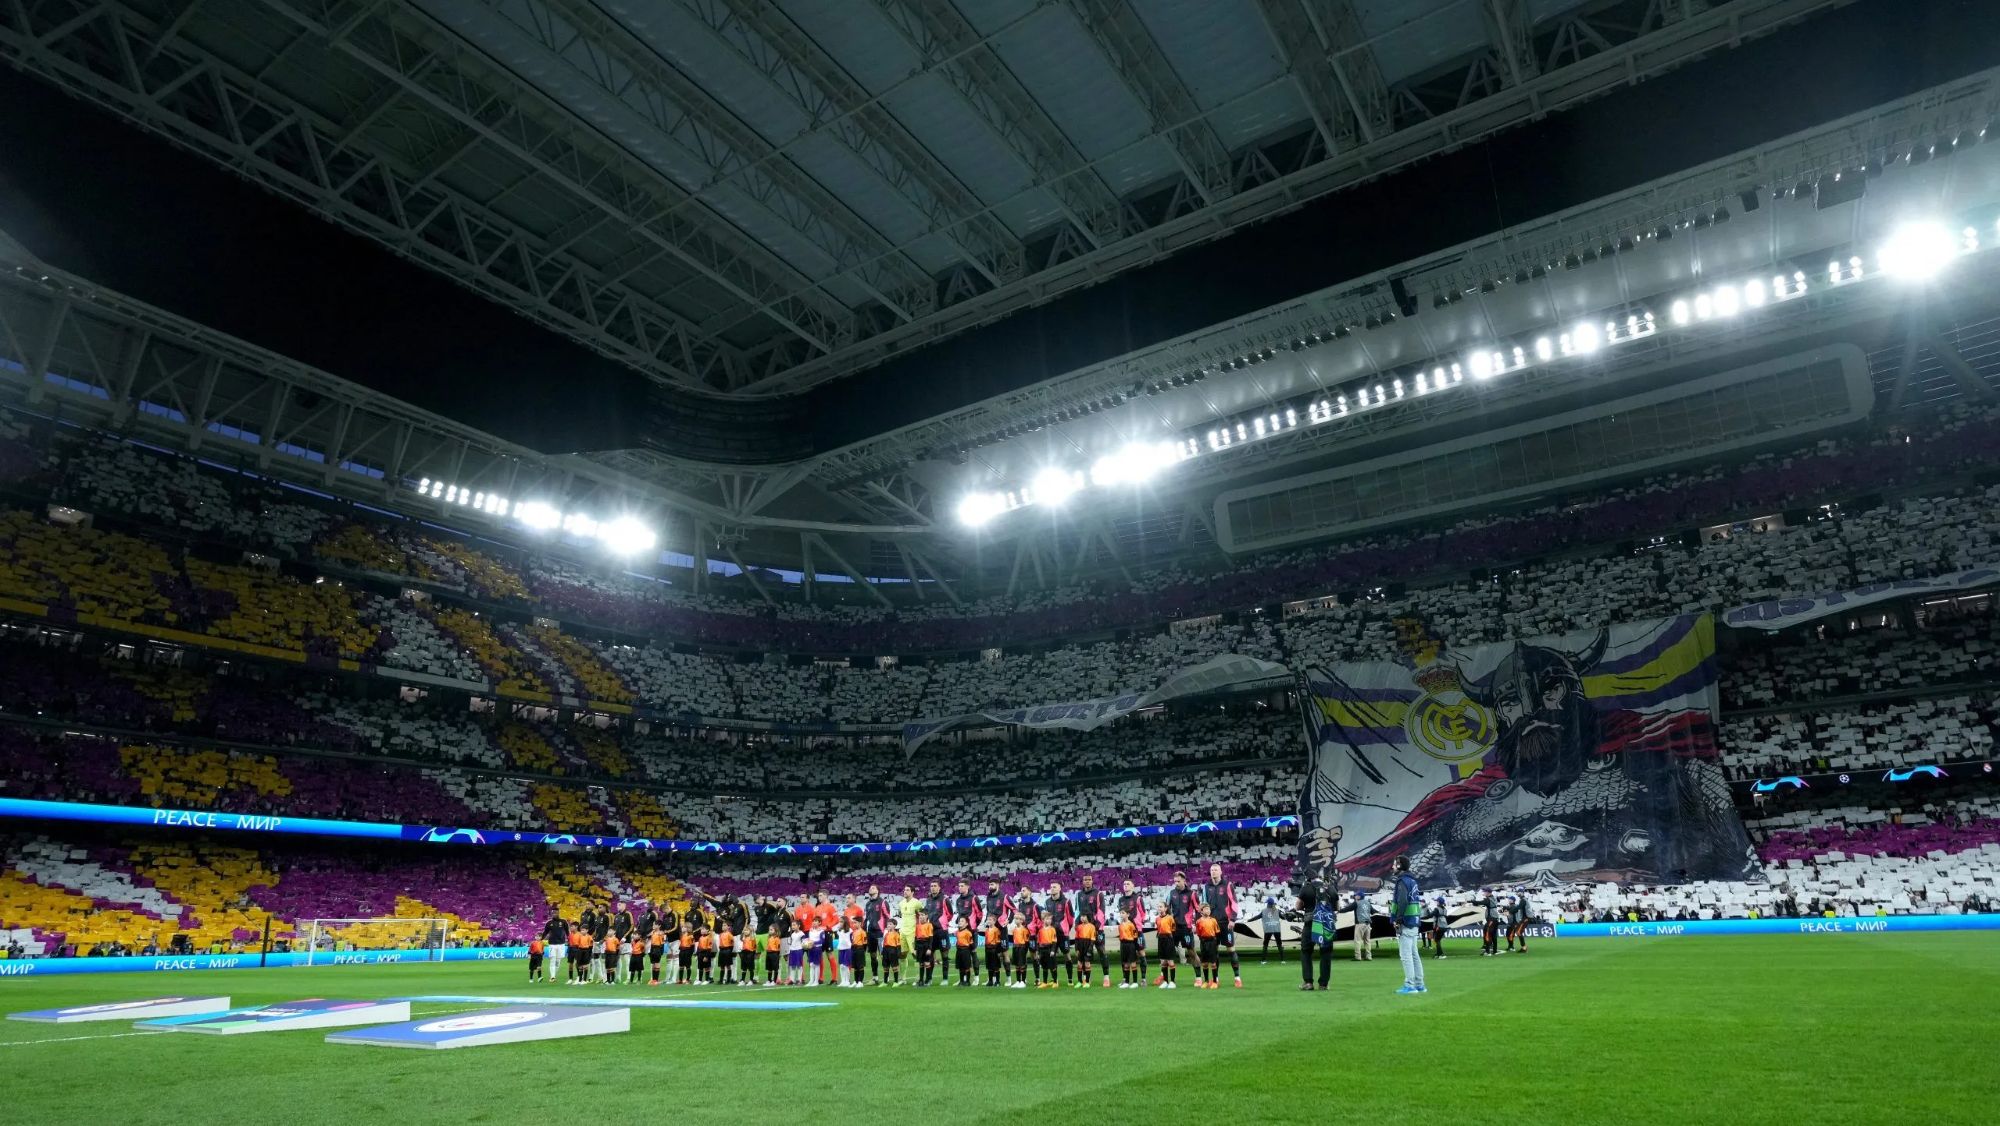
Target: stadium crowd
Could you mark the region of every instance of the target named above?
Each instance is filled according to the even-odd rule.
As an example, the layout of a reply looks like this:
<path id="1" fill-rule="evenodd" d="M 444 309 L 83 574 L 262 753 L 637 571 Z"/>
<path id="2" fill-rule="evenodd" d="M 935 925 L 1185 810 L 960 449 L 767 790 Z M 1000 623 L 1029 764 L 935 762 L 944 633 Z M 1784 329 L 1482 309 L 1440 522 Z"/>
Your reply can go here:
<path id="1" fill-rule="evenodd" d="M 96 514 L 91 526 L 53 525 L 24 507 L 5 514 L 8 552 L 0 562 L 0 594 L 76 613 L 524 691 L 634 704 L 661 714 L 810 723 L 887 723 L 990 706 L 1017 706 L 1142 688 L 1209 656 L 1233 652 L 1294 664 L 1394 656 L 1396 618 L 1420 617 L 1434 635 L 1465 645 L 1943 572 L 1989 559 L 1998 494 L 1965 478 L 2000 433 L 1991 408 L 1956 407 L 1931 420 L 1755 458 L 1746 465 L 1670 475 L 1548 508 L 1251 560 L 1202 576 L 1170 568 L 1137 573 L 1129 591 L 1076 588 L 954 607 L 939 599 L 889 610 L 785 602 L 775 607 L 529 553 L 512 560 L 425 528 L 419 531 L 311 508 L 254 479 L 225 479 L 182 458 L 101 437 L 69 438 L 46 449 L 36 481 L 50 499 Z M 847 655 L 800 666 L 692 651 L 702 645 Z M 1091 636 L 1098 639 L 966 657 L 994 646 Z M 1167 622 L 1226 613 L 1203 628 L 1166 629 Z M 528 624 L 533 615 L 563 619 L 566 629 Z M 851 657 L 854 653 L 905 655 L 893 663 Z"/>
<path id="2" fill-rule="evenodd" d="M 0 512 L 0 597 L 38 610 L 0 649 L 0 795 L 458 826 L 750 841 L 916 839 L 1255 816 L 1292 810 L 1304 783 L 1293 715 L 1279 692 L 1189 701 L 1088 732 L 968 732 L 908 754 L 887 734 L 780 735 L 715 727 L 701 718 L 874 724 L 1132 690 L 1222 653 L 1296 665 L 1397 656 L 1396 619 L 1419 618 L 1433 635 L 1464 645 L 1946 571 L 1991 562 L 2000 490 L 1966 479 L 2000 436 L 1992 409 L 1952 408 L 1923 428 L 1884 430 L 1594 494 L 1585 501 L 1248 561 L 1214 573 L 1143 571 L 1125 589 L 1067 588 L 966 605 L 767 605 L 532 554 L 504 557 L 436 531 L 372 522 L 170 454 L 91 434 L 32 440 L 20 420 L 0 413 L 0 477 L 15 505 Z M 446 914 L 467 941 L 519 940 L 608 902 L 772 901 L 932 878 L 1024 886 L 1123 885 L 1163 901 L 1173 872 L 1218 857 L 1249 904 L 1285 908 L 1290 842 L 1228 833 L 1196 850 L 1100 850 L 1050 858 L 973 852 L 913 867 L 860 858 L 800 872 L 723 860 L 670 877 L 629 857 L 460 856 L 39 837 L 14 840 L 0 885 L 0 925 L 22 949 L 240 944 L 261 918 Z M 1723 762 L 1737 779 L 1981 764 L 1993 757 L 1995 616 L 1984 595 L 1895 604 L 1771 638 L 1732 638 L 1723 654 Z M 1996 811 L 1990 798 L 1848 807 L 1809 804 L 1776 791 L 1749 795 L 1744 814 L 1766 864 L 1766 883 L 1594 888 L 1589 896 L 1525 892 L 1545 916 L 1565 919 L 1974 909 L 1993 901 Z M 902 660 L 743 661 L 700 645 L 906 654 Z M 638 706 L 649 719 L 613 722 L 603 710 L 523 707 L 558 697 Z M 174 656 L 119 640 L 130 626 L 179 646 Z M 1486 909 L 1472 894 L 1444 893 L 1444 912 Z M 419 685 L 364 674 L 371 667 L 436 677 Z M 967 655 L 1062 636 L 1095 638 Z"/>

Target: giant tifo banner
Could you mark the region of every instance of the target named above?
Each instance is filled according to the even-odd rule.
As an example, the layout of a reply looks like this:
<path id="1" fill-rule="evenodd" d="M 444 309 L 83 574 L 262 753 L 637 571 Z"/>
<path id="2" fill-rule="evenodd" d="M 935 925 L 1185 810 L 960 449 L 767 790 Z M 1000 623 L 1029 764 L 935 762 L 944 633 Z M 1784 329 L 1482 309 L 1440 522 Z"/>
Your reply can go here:
<path id="1" fill-rule="evenodd" d="M 1289 683 L 1290 674 L 1286 666 L 1242 655 L 1224 655 L 1177 672 L 1154 687 L 1101 698 L 1050 703 L 1021 708 L 982 711 L 909 722 L 902 725 L 906 751 L 912 751 L 935 736 L 958 727 L 997 724 L 1036 728 L 1057 728 L 1084 731 L 1093 730 L 1133 712 L 1168 700 L 1266 683 Z"/>
<path id="2" fill-rule="evenodd" d="M 1726 612 L 1723 621 L 1729 627 L 1777 631 L 1830 615 L 1878 602 L 1930 593 L 1951 594 L 2000 584 L 2000 567 L 1980 567 L 1928 578 L 1895 580 L 1869 584 L 1850 590 L 1784 598 L 1737 607 Z"/>
<path id="3" fill-rule="evenodd" d="M 1715 740 L 1716 676 L 1713 618 L 1691 615 L 1586 632 L 1455 650 L 1434 644 L 1414 648 L 1410 662 L 1370 662 L 1307 670 L 1300 677 L 1302 707 L 1312 758 L 1301 803 L 1301 861 L 1317 876 L 1386 877 L 1396 856 L 1405 854 L 1426 887 L 1603 880 L 1655 883 L 1744 878 L 1757 868 L 1718 762 Z"/>

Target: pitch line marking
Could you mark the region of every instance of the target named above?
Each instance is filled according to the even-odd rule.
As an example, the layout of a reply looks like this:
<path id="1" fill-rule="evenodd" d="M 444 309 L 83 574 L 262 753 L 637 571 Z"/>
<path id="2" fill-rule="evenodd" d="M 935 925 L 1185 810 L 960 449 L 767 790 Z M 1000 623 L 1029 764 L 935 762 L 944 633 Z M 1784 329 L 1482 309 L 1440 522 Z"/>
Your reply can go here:
<path id="1" fill-rule="evenodd" d="M 164 1033 L 153 1031 L 140 1031 L 66 1037 L 24 1041 L 0 1041 L 0 1047 L 11 1047 L 126 1037 L 163 1035 Z"/>

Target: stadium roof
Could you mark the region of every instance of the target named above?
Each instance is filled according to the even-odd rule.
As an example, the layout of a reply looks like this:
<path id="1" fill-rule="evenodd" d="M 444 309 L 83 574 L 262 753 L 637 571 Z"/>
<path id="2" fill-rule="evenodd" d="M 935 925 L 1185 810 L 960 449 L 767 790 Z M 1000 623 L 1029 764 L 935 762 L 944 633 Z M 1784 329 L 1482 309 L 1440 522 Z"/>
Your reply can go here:
<path id="1" fill-rule="evenodd" d="M 609 2 L 176 4 L 62 2 L 0 8 L 0 55 L 372 239 L 599 352 L 544 379 L 519 362 L 488 376 L 513 315 L 486 324 L 433 293 L 386 288 L 352 333 L 400 320 L 398 347 L 460 350 L 489 394 L 456 405 L 431 393 L 432 350 L 402 369 L 354 372 L 309 347 L 261 351 L 266 323 L 186 311 L 172 287 L 203 288 L 169 259 L 151 289 L 116 286 L 26 237 L 3 256 L 101 293 L 99 315 L 15 311 L 16 355 L 86 372 L 113 338 L 159 349 L 157 381 L 96 362 L 114 425 L 166 425 L 137 400 L 147 385 L 176 396 L 194 449 L 224 423 L 375 468 L 383 480 L 359 485 L 317 468 L 326 486 L 423 511 L 427 502 L 395 492 L 425 479 L 522 499 L 527 489 L 656 513 L 667 546 L 766 562 L 834 558 L 843 570 L 962 576 L 996 565 L 952 517 L 969 492 L 1022 490 L 1051 464 L 1079 474 L 1129 443 L 1183 442 L 1405 374 L 1484 342 L 1559 330 L 1568 320 L 1875 238 L 1903 199 L 1953 190 L 1899 169 L 1871 197 L 1819 191 L 1823 180 L 1982 128 L 2000 105 L 1991 70 L 1909 91 L 1976 68 L 1981 37 L 1885 75 L 1830 66 L 1848 50 L 1913 61 L 1854 32 L 1914 17 L 1859 8 L 1804 27 L 1839 29 L 1818 39 L 1779 38 L 1606 97 L 1563 118 L 1510 133 L 1506 152 L 1478 139 L 1838 4 L 1757 0 L 1717 4 L 1385 4 L 1336 0 L 985 5 L 889 0 L 851 6 L 794 1 L 707 0 L 628 9 Z M 1385 448 L 1427 442 L 1557 400 L 1587 371 L 1697 353 L 1665 332 L 1606 361 L 1285 433 L 1184 466 L 1143 505 L 1067 521 L 1015 520 L 990 528 L 1014 559 L 1062 558 L 1058 576 L 1140 555 L 1212 551 L 1209 506 L 1220 491 Z M 993 188 L 1014 135 L 940 126 L 922 114 L 975 111 L 980 89 L 1012 82 L 1078 139 L 1145 100 L 1147 75 L 1129 68 L 1133 13 L 1243 177 L 1207 194 L 1186 128 L 1142 129 L 1064 176 Z M 625 428 L 635 448 L 548 458 L 497 419 L 550 413 L 599 385 L 605 369 L 653 388 Z M 983 221 L 891 224 L 923 185 L 860 162 L 863 153 L 951 168 Z M 1060 198 L 1080 178 L 1119 186 L 1120 213 L 1144 232 L 1092 243 Z M 807 96 L 813 59 L 832 59 L 868 96 L 803 122 L 782 108 Z M 614 338 L 650 308 L 715 331 L 648 358 Z M 977 9 L 977 39 L 920 67 L 903 32 Z M 981 275 L 965 239 L 1003 227 L 1026 250 L 1019 286 Z M 1165 288 L 1187 291 L 1172 317 L 1137 314 L 1075 348 L 1107 293 L 1149 303 Z M 892 256 L 932 278 L 935 312 L 906 320 L 885 313 Z M 818 352 L 771 310 L 838 303 L 848 343 Z M 1302 12 L 1323 27 L 1351 15 L 1366 32 L 1346 48 L 1288 53 L 1287 20 Z M 708 271 L 766 270 L 812 284 L 760 306 Z M 1349 71 L 1378 70 L 1396 110 L 1370 138 Z M 819 262 L 809 233 L 855 238 L 894 240 L 895 255 Z M 1798 325 L 1865 321 L 1855 299 L 1815 296 L 1785 315 Z M 1506 68 L 1495 14 L 1528 21 L 1535 66 Z M 1048 51 L 1098 60 L 1050 70 L 1017 36 L 1052 19 Z M 908 345 L 1019 310 L 1046 301 L 1067 320 L 1034 310 L 911 354 Z M 377 280 L 338 262 L 319 285 L 329 295 Z M 650 76 L 679 92 L 611 106 L 604 82 L 636 98 Z M 1492 164 L 1515 151 L 1557 154 L 1561 169 Z M 299 239 L 302 275 L 341 250 Z M 1000 378 L 957 377 L 968 348 Z M 994 335 L 1034 320 L 1040 347 Z M 744 193 L 770 175 L 803 195 Z M 1239 231 L 1343 187 L 1332 202 Z M 706 265 L 687 258 L 694 245 L 734 249 Z M 1098 83 L 1086 98 L 1054 94 L 1055 82 Z M 1008 64 L 966 87 L 974 58 Z M 654 219 L 695 241 L 662 248 Z M 252 395 L 259 374 L 300 394 Z M 1473 146 L 1397 174 L 1397 166 L 1460 145 Z M 1219 30 L 1202 21 L 1233 6 L 1241 17 Z M 157 260 L 151 239 L 115 250 Z M 648 43 L 655 63 L 618 69 Z M 1205 35 L 1213 51 L 1169 47 Z"/>
<path id="2" fill-rule="evenodd" d="M 1774 339 L 1897 338 L 1884 389 L 1902 399 L 1923 363 L 1968 393 L 1990 393 L 1935 327 L 1993 315 L 1976 279 L 1992 276 L 2000 146 L 1988 140 L 2000 118 L 2000 70 L 1990 71 L 1451 248 L 852 445 L 779 466 L 732 467 L 634 449 L 550 459 L 63 274 L 0 242 L 12 295 L 0 301 L 0 336 L 30 397 L 73 403 L 65 409 L 204 449 L 246 430 L 260 468 L 372 501 L 481 521 L 462 501 L 412 495 L 412 485 L 610 513 L 638 507 L 655 517 L 669 548 L 725 552 L 754 562 L 822 558 L 850 574 L 967 575 L 996 565 L 981 543 L 1003 538 L 1015 559 L 1059 557 L 1058 576 L 1120 557 L 1130 545 L 1151 559 L 1212 541 L 1210 506 L 1223 490 L 1569 408 L 1591 394 L 1606 402 L 1646 371 L 1725 371 Z M 1068 519 L 1012 519 L 974 538 L 953 517 L 962 496 L 984 490 L 1026 491 L 1051 466 L 1079 475 L 1132 442 L 1193 445 L 1156 488 L 1106 491 Z M 1913 215 L 1965 221 L 1977 257 L 1923 319 L 1906 316 L 1907 290 L 1874 279 L 1884 240 Z M 1505 377 L 1426 397 L 1418 377 L 1436 365 L 1466 363 L 1509 347 L 1530 353 L 1496 361 Z M 1728 298 L 1774 305 L 1753 315 L 1691 318 L 1683 305 L 1755 281 Z M 1567 334 L 1651 314 L 1646 330 L 1572 349 Z M 1780 307 L 1769 279 L 1813 272 Z M 1338 418 L 1313 407 L 1344 396 Z"/>
<path id="3" fill-rule="evenodd" d="M 289 0 L 261 5 L 164 0 L 70 0 L 7 7 L 0 17 L 0 49 L 9 59 L 673 388 L 714 396 L 771 396 L 802 390 L 1259 222 L 1321 195 L 1636 82 L 1841 4 L 1842 0 L 987 0 L 678 0 L 646 4 L 622 0 Z"/>

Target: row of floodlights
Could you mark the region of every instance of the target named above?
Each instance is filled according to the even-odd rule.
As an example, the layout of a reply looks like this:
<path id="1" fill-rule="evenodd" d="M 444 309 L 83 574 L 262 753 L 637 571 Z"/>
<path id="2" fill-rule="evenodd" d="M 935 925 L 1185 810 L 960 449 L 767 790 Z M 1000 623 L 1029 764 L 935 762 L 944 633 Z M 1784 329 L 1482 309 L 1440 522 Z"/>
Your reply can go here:
<path id="1" fill-rule="evenodd" d="M 581 539 L 595 541 L 615 554 L 629 556 L 653 550 L 658 544 L 658 534 L 635 516 L 625 515 L 603 520 L 581 512 L 564 512 L 548 502 L 537 500 L 514 502 L 496 492 L 489 492 L 422 477 L 415 487 L 419 495 L 505 519 L 510 518 L 529 531 L 544 534 L 560 531 Z"/>
<path id="2" fill-rule="evenodd" d="M 1604 348 L 1651 336 L 1661 328 L 1649 310 L 1600 321 L 1582 321 L 1557 334 L 1471 349 L 1458 359 L 1389 379 L 1360 383 L 1299 407 L 1285 407 L 1210 429 L 1204 437 L 1134 443 L 1099 459 L 1086 470 L 1056 466 L 1042 467 L 1026 485 L 967 494 L 956 507 L 959 521 L 975 528 L 1011 511 L 1033 505 L 1055 508 L 1086 488 L 1141 485 L 1182 461 L 1403 400 L 1482 382 L 1528 368 L 1596 354 Z M 1833 258 L 1817 278 L 1803 269 L 1714 286 L 1671 300 L 1665 317 L 1675 328 L 1726 320 L 1802 297 L 1817 286 L 1845 286 L 1878 275 L 1914 282 L 1936 278 L 1959 257 L 1983 249 L 1981 230 L 1971 225 L 1955 228 L 1929 220 L 1900 225 L 1878 249 L 1872 269 L 1861 255 Z"/>

